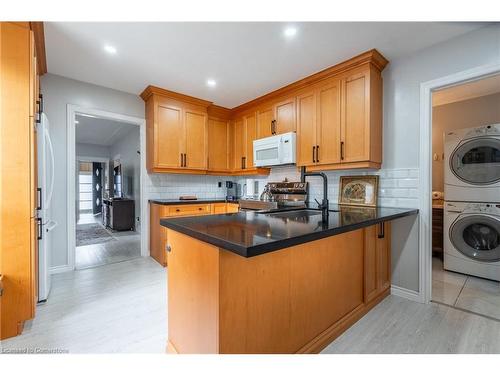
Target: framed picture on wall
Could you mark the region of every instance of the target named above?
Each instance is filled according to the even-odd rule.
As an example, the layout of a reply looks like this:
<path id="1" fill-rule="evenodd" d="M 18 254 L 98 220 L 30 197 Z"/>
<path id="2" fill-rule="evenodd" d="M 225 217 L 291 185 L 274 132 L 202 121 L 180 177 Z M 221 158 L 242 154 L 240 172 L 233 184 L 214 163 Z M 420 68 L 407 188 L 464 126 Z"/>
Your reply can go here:
<path id="1" fill-rule="evenodd" d="M 362 206 L 374 207 L 377 203 L 378 189 L 378 175 L 361 175 L 359 176 L 340 176 L 339 201 L 339 205 Z"/>

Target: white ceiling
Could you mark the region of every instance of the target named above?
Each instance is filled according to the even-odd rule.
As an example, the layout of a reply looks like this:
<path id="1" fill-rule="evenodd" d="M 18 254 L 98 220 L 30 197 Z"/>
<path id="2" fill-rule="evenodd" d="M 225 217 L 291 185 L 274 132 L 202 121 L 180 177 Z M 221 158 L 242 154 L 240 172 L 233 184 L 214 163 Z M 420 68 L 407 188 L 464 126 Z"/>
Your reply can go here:
<path id="1" fill-rule="evenodd" d="M 392 23 L 388 22 L 372 23 L 335 22 L 313 23 L 294 23 L 298 30 L 294 39 L 288 40 L 283 36 L 283 29 L 290 24 L 277 22 L 263 23 L 93 23 L 55 23 L 47 22 L 45 26 L 48 72 L 138 95 L 149 84 L 212 101 L 216 104 L 231 108 L 373 48 L 377 48 L 387 59 L 392 60 L 412 53 L 418 50 L 481 27 L 485 23 Z M 111 56 L 102 49 L 107 44 L 116 47 L 117 53 Z M 208 88 L 205 83 L 209 77 L 217 81 L 217 88 Z"/>
<path id="2" fill-rule="evenodd" d="M 130 132 L 135 129 L 138 133 L 138 128 L 136 125 L 97 117 L 91 117 L 77 114 L 75 119 L 79 122 L 76 125 L 76 143 L 83 143 L 104 146 L 110 146 Z"/>
<path id="3" fill-rule="evenodd" d="M 500 93 L 500 75 L 495 75 L 486 78 L 455 86 L 434 92 L 432 98 L 433 102 L 433 106 L 437 106 L 456 102 L 493 94 Z"/>

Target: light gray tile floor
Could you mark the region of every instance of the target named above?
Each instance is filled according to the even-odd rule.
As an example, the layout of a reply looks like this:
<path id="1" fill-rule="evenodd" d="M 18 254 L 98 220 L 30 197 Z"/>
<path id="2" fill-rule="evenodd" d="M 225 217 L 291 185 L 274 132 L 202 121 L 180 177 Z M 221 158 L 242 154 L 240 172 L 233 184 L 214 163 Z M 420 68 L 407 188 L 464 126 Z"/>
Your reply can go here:
<path id="1" fill-rule="evenodd" d="M 443 264 L 440 258 L 433 257 L 432 284 L 432 300 L 436 302 L 442 303 L 489 317 L 500 320 L 500 283 L 498 282 L 484 279 L 473 276 L 448 271 L 443 269 Z"/>

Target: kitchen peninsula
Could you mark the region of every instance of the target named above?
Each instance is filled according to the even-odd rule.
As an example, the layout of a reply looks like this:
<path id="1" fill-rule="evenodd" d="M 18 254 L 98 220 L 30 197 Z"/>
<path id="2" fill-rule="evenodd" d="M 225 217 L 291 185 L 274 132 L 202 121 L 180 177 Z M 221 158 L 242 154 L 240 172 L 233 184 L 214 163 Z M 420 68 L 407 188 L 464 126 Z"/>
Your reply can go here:
<path id="1" fill-rule="evenodd" d="M 160 224 L 168 229 L 168 351 L 172 353 L 315 353 L 319 352 L 389 294 L 391 282 L 390 221 L 419 213 L 414 209 L 350 207 L 331 205 L 327 223 L 322 221 L 321 211 L 312 209 L 260 212 L 243 212 L 210 216 L 160 219 Z"/>

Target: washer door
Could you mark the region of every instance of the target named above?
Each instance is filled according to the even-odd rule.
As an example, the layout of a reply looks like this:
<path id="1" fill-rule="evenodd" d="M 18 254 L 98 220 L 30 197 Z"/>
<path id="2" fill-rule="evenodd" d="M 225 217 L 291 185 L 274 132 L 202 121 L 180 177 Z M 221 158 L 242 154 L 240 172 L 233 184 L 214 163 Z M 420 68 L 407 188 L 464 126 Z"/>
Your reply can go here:
<path id="1" fill-rule="evenodd" d="M 500 139 L 488 137 L 474 139 L 460 144 L 454 151 L 450 158 L 449 164 L 451 170 L 457 178 L 467 183 L 475 185 L 488 185 L 500 181 Z"/>
<path id="2" fill-rule="evenodd" d="M 458 251 L 467 257 L 478 261 L 489 262 L 495 262 L 500 261 L 500 220 L 494 217 L 485 215 L 468 215 L 458 218 L 451 227 L 449 234 L 451 242 Z"/>

